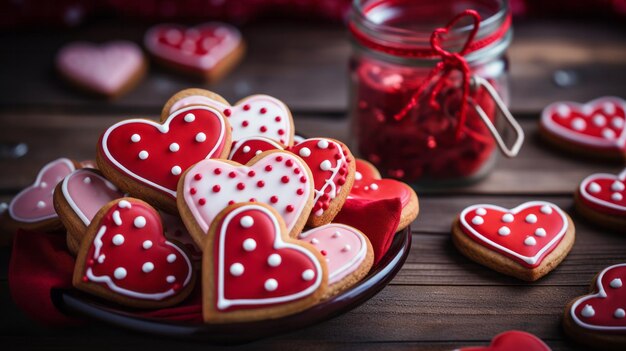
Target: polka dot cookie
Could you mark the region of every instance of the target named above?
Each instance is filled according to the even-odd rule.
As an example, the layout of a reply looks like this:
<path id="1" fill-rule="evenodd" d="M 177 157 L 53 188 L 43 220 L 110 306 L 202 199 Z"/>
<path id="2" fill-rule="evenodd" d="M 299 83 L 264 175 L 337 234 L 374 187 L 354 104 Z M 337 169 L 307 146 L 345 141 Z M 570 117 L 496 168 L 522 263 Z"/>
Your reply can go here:
<path id="1" fill-rule="evenodd" d="M 626 235 L 626 168 L 619 175 L 604 173 L 593 174 L 584 179 L 581 183 L 576 194 L 575 202 L 577 211 L 584 217 L 598 225 Z"/>
<path id="2" fill-rule="evenodd" d="M 626 263 L 621 263 L 606 268 L 595 277 L 591 293 L 572 300 L 565 308 L 563 322 L 566 333 L 572 338 L 579 342 L 595 349 L 608 349 L 623 350 L 626 346 Z"/>
<path id="3" fill-rule="evenodd" d="M 275 209 L 265 204 L 248 202 L 229 206 L 219 213 L 212 224 L 203 247 L 203 315 L 206 322 L 217 323 L 240 322 L 275 318 L 295 313 L 307 308 L 320 301 L 327 288 L 327 267 L 323 257 L 314 247 L 309 244 L 290 237 L 282 219 Z"/>
<path id="4" fill-rule="evenodd" d="M 530 201 L 512 209 L 486 204 L 472 205 L 463 210 L 453 224 L 452 235 L 455 246 L 467 257 L 499 272 L 528 281 L 535 281 L 551 271 L 563 260 L 573 246 L 575 233 L 574 225 L 569 216 L 554 204 L 542 201 Z"/>
<path id="5" fill-rule="evenodd" d="M 195 281 L 195 274 L 189 257 L 184 249 L 165 239 L 161 219 L 157 211 L 145 202 L 132 198 L 121 198 L 113 201 L 103 207 L 96 215 L 87 229 L 78 254 L 72 284 L 79 289 L 126 306 L 141 308 L 160 308 L 174 305 L 185 299 L 193 288 Z"/>

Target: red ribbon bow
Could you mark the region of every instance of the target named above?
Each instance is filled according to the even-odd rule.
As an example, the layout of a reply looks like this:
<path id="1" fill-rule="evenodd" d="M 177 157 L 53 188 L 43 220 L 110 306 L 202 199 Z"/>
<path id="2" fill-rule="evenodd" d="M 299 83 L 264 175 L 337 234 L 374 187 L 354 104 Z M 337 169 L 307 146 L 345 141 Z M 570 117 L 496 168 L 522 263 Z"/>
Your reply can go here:
<path id="1" fill-rule="evenodd" d="M 443 28 L 437 28 L 431 35 L 430 41 L 433 51 L 441 57 L 441 61 L 431 71 L 424 82 L 412 97 L 407 105 L 398 113 L 393 118 L 398 121 L 403 119 L 409 111 L 417 105 L 417 101 L 427 87 L 429 87 L 434 80 L 438 79 L 430 92 L 428 100 L 431 107 L 437 110 L 441 109 L 438 102 L 435 99 L 444 86 L 446 79 L 453 71 L 457 70 L 461 72 L 462 76 L 462 97 L 459 117 L 459 121 L 456 132 L 456 137 L 459 138 L 466 120 L 467 101 L 470 88 L 470 69 L 464 57 L 470 50 L 475 37 L 479 29 L 481 18 L 479 14 L 474 10 L 468 9 L 457 15 Z M 447 34 L 464 16 L 470 16 L 473 20 L 473 27 L 461 51 L 456 53 L 452 53 L 443 49 L 440 42 L 441 36 Z"/>

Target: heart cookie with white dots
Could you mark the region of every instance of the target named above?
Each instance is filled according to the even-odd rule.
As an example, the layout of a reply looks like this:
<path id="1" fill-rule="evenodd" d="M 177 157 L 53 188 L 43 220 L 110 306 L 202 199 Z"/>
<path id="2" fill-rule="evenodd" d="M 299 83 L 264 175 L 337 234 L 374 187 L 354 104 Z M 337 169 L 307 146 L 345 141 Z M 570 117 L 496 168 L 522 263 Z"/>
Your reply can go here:
<path id="1" fill-rule="evenodd" d="M 311 209 L 314 193 L 312 175 L 303 160 L 289 152 L 275 150 L 259 154 L 245 166 L 228 160 L 209 159 L 199 162 L 185 172 L 179 186 L 178 206 L 183 220 L 198 245 L 202 246 L 209 228 L 218 213 L 228 206 L 240 202 L 256 202 L 265 203 L 274 208 L 284 221 L 293 238 L 302 230 Z"/>
<path id="2" fill-rule="evenodd" d="M 11 223 L 6 225 L 13 227 L 34 230 L 50 230 L 58 228 L 61 225 L 53 204 L 53 195 L 55 187 L 65 177 L 76 169 L 77 164 L 71 160 L 66 158 L 61 158 L 50 162 L 43 167 L 39 172 L 33 184 L 25 188 L 12 199 L 7 208 L 8 219 Z"/>
<path id="3" fill-rule="evenodd" d="M 171 115 L 161 124 L 141 119 L 124 120 L 108 128 L 102 136 L 98 145 L 97 161 L 99 168 L 106 177 L 127 193 L 147 201 L 171 213 L 176 213 L 175 199 L 178 181 L 183 172 L 192 165 L 203 159 L 226 157 L 230 150 L 230 128 L 228 122 L 218 110 L 205 106 L 191 106 L 177 111 Z"/>
<path id="4" fill-rule="evenodd" d="M 560 140 L 569 145 L 573 145 L 576 149 L 600 156 L 622 159 L 626 156 L 626 101 L 615 97 L 603 97 L 584 104 L 580 104 L 572 102 L 556 102 L 546 107 L 542 112 L 541 121 L 542 132 L 551 139 Z"/>
<path id="5" fill-rule="evenodd" d="M 593 174 L 584 179 L 581 183 L 578 190 L 576 198 L 576 207 L 581 214 L 597 224 L 623 232 L 626 227 L 626 168 L 618 175 L 603 173 Z"/>
<path id="6" fill-rule="evenodd" d="M 324 258 L 328 268 L 328 279 L 329 291 L 326 295 L 327 298 L 347 289 L 357 283 L 366 276 L 373 264 L 374 258 L 373 250 L 368 238 L 361 232 L 357 229 L 346 225 L 333 223 L 318 227 L 302 233 L 297 237 L 301 240 L 309 243 L 317 249 Z"/>
<path id="7" fill-rule="evenodd" d="M 236 143 L 244 138 L 257 137 L 268 138 L 281 144 L 289 146 L 293 144 L 294 132 L 294 124 L 290 110 L 283 102 L 271 96 L 265 95 L 253 95 L 240 100 L 233 107 L 222 97 L 212 92 L 198 89 L 188 89 L 180 92 L 171 97 L 165 105 L 162 115 L 173 112 L 184 107 L 194 105 L 201 105 L 213 107 L 221 112 L 227 117 L 232 129 L 232 142 Z"/>
<path id="8" fill-rule="evenodd" d="M 212 323 L 239 322 L 274 318 L 295 313 L 311 306 L 319 301 L 327 286 L 327 273 L 321 255 L 309 244 L 290 238 L 281 218 L 272 207 L 258 203 L 243 203 L 228 207 L 217 216 L 211 227 L 204 247 L 203 266 L 203 313 L 205 321 Z"/>
<path id="9" fill-rule="evenodd" d="M 301 157 L 309 167 L 313 176 L 315 189 L 314 206 L 307 224 L 311 226 L 318 226 L 331 222 L 341 208 L 352 187 L 354 180 L 355 168 L 354 159 L 349 150 L 343 143 L 329 138 L 312 138 L 303 140 L 291 147 L 285 147 L 268 138 L 253 137 L 240 140 L 235 144 L 230 155 L 230 159 L 239 162 L 245 162 L 264 150 L 286 150 Z"/>
<path id="10" fill-rule="evenodd" d="M 190 28 L 179 25 L 166 24 L 153 27 L 148 30 L 144 39 L 144 43 L 148 51 L 163 63 L 183 71 L 204 76 L 210 80 L 218 79 L 235 65 L 243 55 L 244 47 L 240 32 L 234 27 L 224 23 L 210 22 Z"/>
<path id="11" fill-rule="evenodd" d="M 458 248 L 470 258 L 478 258 L 479 262 L 490 266 L 498 271 L 498 265 L 489 265 L 490 261 L 505 259 L 511 267 L 519 270 L 521 279 L 528 278 L 539 278 L 531 274 L 543 270 L 546 266 L 555 267 L 555 259 L 563 259 L 573 244 L 573 224 L 567 215 L 557 206 L 551 203 L 542 201 L 531 201 L 512 209 L 508 209 L 493 205 L 486 204 L 472 205 L 463 210 L 458 218 L 458 227 L 453 227 L 453 238 Z M 479 246 L 479 250 L 472 250 L 470 243 Z M 532 275 L 523 276 L 524 272 Z M 508 267 L 499 267 L 503 269 Z"/>
<path id="12" fill-rule="evenodd" d="M 566 332 L 576 339 L 595 348 L 612 346 L 616 349 L 626 347 L 626 263 L 611 266 L 606 268 L 596 276 L 591 294 L 579 297 L 571 301 L 566 307 L 564 313 L 564 324 Z"/>
<path id="13" fill-rule="evenodd" d="M 149 308 L 157 308 L 175 305 L 185 299 L 192 290 L 195 277 L 190 260 L 185 252 L 175 244 L 165 239 L 161 219 L 157 211 L 145 202 L 131 198 L 123 198 L 109 203 L 98 212 L 87 230 L 78 255 L 73 278 L 73 283 L 76 288 L 115 302 L 132 307 Z"/>

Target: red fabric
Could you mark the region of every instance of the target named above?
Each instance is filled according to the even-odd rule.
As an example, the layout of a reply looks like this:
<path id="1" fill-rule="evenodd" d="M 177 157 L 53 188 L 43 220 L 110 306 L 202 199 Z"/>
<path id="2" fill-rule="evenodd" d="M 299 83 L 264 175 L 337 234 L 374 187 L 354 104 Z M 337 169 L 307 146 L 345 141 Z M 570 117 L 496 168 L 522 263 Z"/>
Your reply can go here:
<path id="1" fill-rule="evenodd" d="M 333 222 L 346 224 L 355 227 L 365 234 L 371 242 L 375 256 L 374 264 L 378 263 L 379 261 L 389 248 L 396 232 L 400 221 L 402 208 L 400 199 L 396 198 L 374 201 L 358 199 L 347 199 L 338 215 L 334 218 Z"/>

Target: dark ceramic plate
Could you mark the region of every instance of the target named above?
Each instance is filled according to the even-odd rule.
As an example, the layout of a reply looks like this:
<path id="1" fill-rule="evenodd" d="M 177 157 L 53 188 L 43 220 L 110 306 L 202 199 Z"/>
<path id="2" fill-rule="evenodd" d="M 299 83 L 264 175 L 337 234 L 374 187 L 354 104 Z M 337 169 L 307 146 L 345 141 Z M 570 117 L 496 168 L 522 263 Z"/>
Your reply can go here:
<path id="1" fill-rule="evenodd" d="M 243 343 L 303 328 L 337 316 L 357 307 L 372 297 L 386 286 L 401 268 L 409 252 L 411 244 L 411 232 L 409 227 L 396 234 L 388 251 L 361 282 L 351 288 L 336 296 L 299 313 L 272 320 L 252 322 L 224 324 L 201 324 L 179 323 L 167 320 L 138 316 L 115 305 L 109 304 L 74 289 L 70 290 L 56 290 L 52 291 L 54 304 L 62 311 L 69 314 L 76 314 L 85 316 L 126 329 L 157 335 L 189 339 L 196 339 L 228 344 Z"/>

